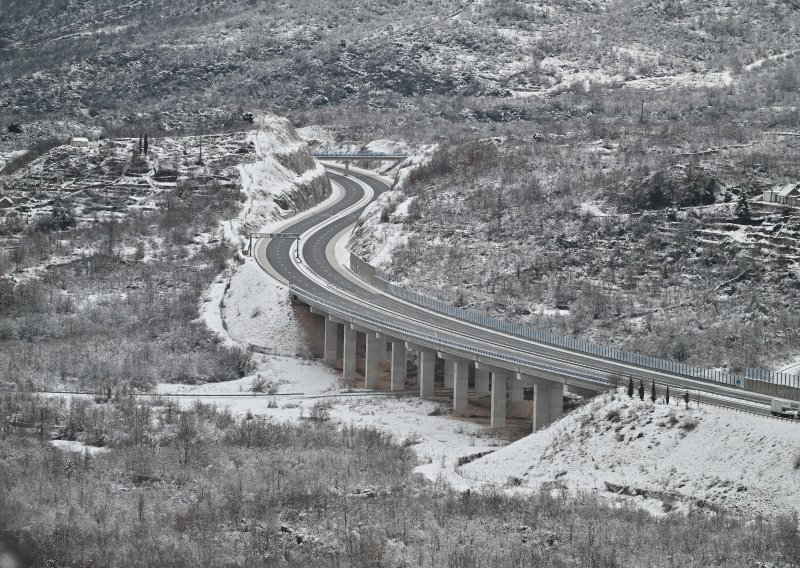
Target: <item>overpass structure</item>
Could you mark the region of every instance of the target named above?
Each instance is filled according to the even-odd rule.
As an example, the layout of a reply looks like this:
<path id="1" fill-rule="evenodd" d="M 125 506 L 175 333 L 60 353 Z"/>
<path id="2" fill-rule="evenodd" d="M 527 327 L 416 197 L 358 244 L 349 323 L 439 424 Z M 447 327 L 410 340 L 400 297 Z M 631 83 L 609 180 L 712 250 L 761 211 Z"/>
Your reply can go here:
<path id="1" fill-rule="evenodd" d="M 349 234 L 365 207 L 390 186 L 390 180 L 360 170 L 344 176 L 341 168 L 329 167 L 329 177 L 339 186 L 335 197 L 317 211 L 287 223 L 283 231 L 300 235 L 299 244 L 287 238 L 257 240 L 253 254 L 264 269 L 289 286 L 293 299 L 314 313 L 324 339 L 322 351 L 324 362 L 341 369 L 344 381 L 352 383 L 362 380 L 365 389 L 387 388 L 398 391 L 407 389 L 409 353 L 416 352 L 418 391 L 423 399 L 441 395 L 452 397 L 454 413 L 467 415 L 488 398 L 491 428 L 504 428 L 508 417 L 529 419 L 533 431 L 545 426 L 563 414 L 564 389 L 582 394 L 605 391 L 630 378 L 675 391 L 692 390 L 731 406 L 769 415 L 769 403 L 776 394 L 796 398 L 797 389 L 788 384 L 780 393 L 746 384 L 742 377 L 720 373 L 698 376 L 671 362 L 656 365 L 641 356 L 622 357 L 605 347 L 591 349 L 556 341 L 549 337 L 520 333 L 518 327 L 478 315 L 395 288 L 376 269 L 351 254 L 348 268 L 337 262 L 336 243 Z M 525 402 L 525 391 L 532 392 L 532 402 Z M 436 384 L 437 368 L 445 380 Z M 293 246 L 302 260 L 294 260 Z"/>
<path id="2" fill-rule="evenodd" d="M 408 155 L 397 153 L 381 153 L 364 151 L 358 152 L 336 152 L 319 151 L 311 153 L 315 159 L 323 161 L 370 161 L 401 161 L 407 159 Z"/>
<path id="3" fill-rule="evenodd" d="M 384 153 L 364 151 L 354 152 L 337 152 L 320 151 L 311 153 L 315 159 L 322 161 L 338 161 L 343 163 L 345 174 L 349 173 L 350 167 L 352 163 L 363 163 L 368 164 L 376 162 L 401 162 L 407 158 L 407 155 L 398 153 Z"/>

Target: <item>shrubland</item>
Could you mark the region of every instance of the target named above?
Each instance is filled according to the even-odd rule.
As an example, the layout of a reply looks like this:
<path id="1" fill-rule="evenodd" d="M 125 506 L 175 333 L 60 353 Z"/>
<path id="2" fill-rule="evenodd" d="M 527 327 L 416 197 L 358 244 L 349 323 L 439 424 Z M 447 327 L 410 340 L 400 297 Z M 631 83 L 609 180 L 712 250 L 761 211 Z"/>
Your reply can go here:
<path id="1" fill-rule="evenodd" d="M 0 278 L 0 382 L 39 389 L 63 388 L 100 392 L 148 388 L 157 382 L 225 380 L 242 376 L 251 370 L 248 353 L 220 345 L 217 338 L 198 319 L 199 300 L 212 279 L 225 268 L 234 247 L 223 238 L 219 222 L 237 216 L 244 198 L 236 177 L 231 182 L 229 168 L 248 156 L 227 155 L 224 138 L 218 146 L 207 140 L 205 165 L 197 166 L 194 156 L 186 158 L 181 142 L 152 141 L 161 147 L 147 156 L 130 154 L 137 141 L 118 141 L 87 151 L 62 146 L 53 149 L 18 173 L 16 188 L 31 187 L 20 213 L 13 211 L 3 217 L 6 253 L 0 257 L 0 265 L 7 274 Z M 66 176 L 75 176 L 66 192 L 60 187 Z"/>
<path id="2" fill-rule="evenodd" d="M 412 474 L 416 461 L 411 450 L 380 431 L 320 421 L 291 424 L 255 417 L 234 420 L 226 411 L 204 404 L 181 408 L 165 400 L 141 401 L 131 397 L 62 400 L 22 393 L 4 393 L 0 399 L 0 550 L 12 550 L 29 566 L 103 565 L 150 566 L 455 566 L 677 566 L 794 565 L 800 561 L 796 519 L 744 520 L 700 511 L 657 518 L 630 506 L 612 506 L 587 493 L 572 498 L 563 490 L 546 489 L 531 495 L 515 494 L 502 490 L 460 493 Z M 45 441 L 51 435 L 104 445 L 105 451 L 64 452 Z"/>

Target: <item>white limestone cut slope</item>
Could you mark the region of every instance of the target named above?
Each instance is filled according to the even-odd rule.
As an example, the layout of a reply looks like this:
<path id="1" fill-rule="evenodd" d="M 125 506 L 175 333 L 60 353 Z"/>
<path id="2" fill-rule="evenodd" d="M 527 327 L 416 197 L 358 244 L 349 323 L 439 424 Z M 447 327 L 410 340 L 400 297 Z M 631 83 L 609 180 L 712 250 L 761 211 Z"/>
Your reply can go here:
<path id="1" fill-rule="evenodd" d="M 774 515 L 800 512 L 800 470 L 795 467 L 797 453 L 800 449 L 800 424 L 708 406 L 686 408 L 682 403 L 667 406 L 661 400 L 654 405 L 648 400 L 629 399 L 625 393 L 611 393 L 599 397 L 552 426 L 460 468 L 460 474 L 467 479 L 497 483 L 511 483 L 538 489 L 543 483 L 555 482 L 573 489 L 606 491 L 624 487 L 627 494 L 693 505 L 720 506 L 734 513 Z"/>
<path id="2" fill-rule="evenodd" d="M 230 235 L 244 239 L 249 232 L 267 230 L 275 221 L 311 207 L 330 193 L 330 185 L 323 166 L 311 157 L 309 148 L 286 118 L 274 116 L 262 116 L 257 121 L 258 128 L 248 137 L 255 147 L 257 160 L 240 166 L 243 191 L 249 198 L 238 219 L 230 221 L 229 227 L 234 234 Z"/>

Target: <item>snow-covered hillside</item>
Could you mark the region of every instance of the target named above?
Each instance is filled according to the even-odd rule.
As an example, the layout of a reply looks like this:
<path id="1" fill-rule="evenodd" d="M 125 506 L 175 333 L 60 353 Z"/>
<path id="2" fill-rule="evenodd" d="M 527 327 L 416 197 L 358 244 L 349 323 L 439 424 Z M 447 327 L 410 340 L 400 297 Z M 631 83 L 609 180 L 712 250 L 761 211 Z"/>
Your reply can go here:
<path id="1" fill-rule="evenodd" d="M 673 398 L 670 405 L 628 398 L 625 393 L 610 393 L 599 397 L 551 426 L 460 468 L 459 473 L 470 480 L 538 489 L 541 485 L 635 496 L 643 505 L 663 511 L 692 507 L 723 508 L 734 513 L 772 515 L 800 512 L 800 424 L 708 406 L 698 407 L 693 401 L 689 409 Z"/>
<path id="2" fill-rule="evenodd" d="M 324 199 L 330 192 L 330 185 L 325 174 L 324 167 L 312 158 L 308 147 L 286 118 L 264 115 L 257 120 L 257 129 L 249 136 L 255 147 L 257 160 L 240 165 L 243 191 L 248 195 L 249 203 L 240 216 L 239 236 L 246 237 L 246 232 L 265 229 L 268 224 L 307 209 Z"/>

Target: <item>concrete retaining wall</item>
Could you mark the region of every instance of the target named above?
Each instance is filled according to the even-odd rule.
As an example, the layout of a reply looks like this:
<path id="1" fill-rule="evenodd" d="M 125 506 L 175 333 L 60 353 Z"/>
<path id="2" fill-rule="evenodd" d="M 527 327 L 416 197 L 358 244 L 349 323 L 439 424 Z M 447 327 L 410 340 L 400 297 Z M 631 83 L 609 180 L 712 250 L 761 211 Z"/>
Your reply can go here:
<path id="1" fill-rule="evenodd" d="M 380 277 L 376 273 L 376 269 L 371 265 L 351 252 L 350 253 L 350 269 L 354 272 L 369 284 L 383 291 L 389 291 L 389 281 Z"/>

